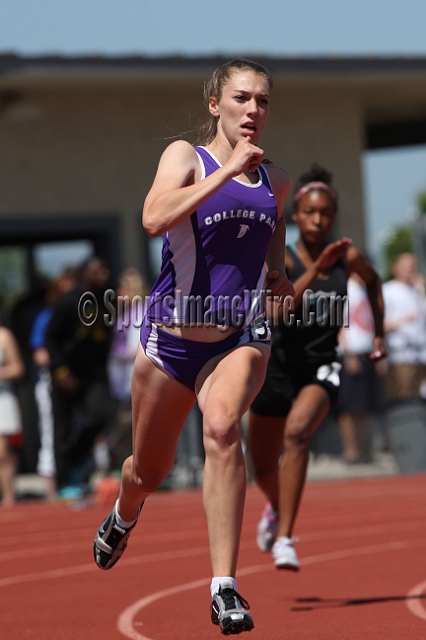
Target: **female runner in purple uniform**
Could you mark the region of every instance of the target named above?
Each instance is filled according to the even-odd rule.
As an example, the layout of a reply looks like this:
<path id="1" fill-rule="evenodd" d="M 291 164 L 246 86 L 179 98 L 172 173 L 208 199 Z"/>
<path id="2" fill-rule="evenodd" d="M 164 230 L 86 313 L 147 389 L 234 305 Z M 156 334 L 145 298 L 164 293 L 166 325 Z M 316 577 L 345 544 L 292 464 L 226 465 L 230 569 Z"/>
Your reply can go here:
<path id="1" fill-rule="evenodd" d="M 96 564 L 103 569 L 110 569 L 123 553 L 131 530 L 135 525 L 143 502 L 151 492 L 155 491 L 171 470 L 180 432 L 196 399 L 202 412 L 205 455 L 203 502 L 207 520 L 213 576 L 211 587 L 211 619 L 225 635 L 251 630 L 254 625 L 247 603 L 238 593 L 235 579 L 246 486 L 245 467 L 239 432 L 241 418 L 262 386 L 269 354 L 269 331 L 264 320 L 262 290 L 266 287 L 275 296 L 284 297 L 295 292 L 284 271 L 285 234 L 284 203 L 291 185 L 287 172 L 278 168 L 261 166 L 264 152 L 258 146 L 268 115 L 272 78 L 266 69 L 251 61 L 235 60 L 217 69 L 205 89 L 205 100 L 210 113 L 202 146 L 195 148 L 185 141 L 175 141 L 163 153 L 153 185 L 145 201 L 142 219 L 144 228 L 150 236 L 163 235 L 163 258 L 161 272 L 152 290 L 144 323 L 132 381 L 133 428 L 133 455 L 124 462 L 120 494 L 114 509 L 98 530 L 94 546 Z"/>

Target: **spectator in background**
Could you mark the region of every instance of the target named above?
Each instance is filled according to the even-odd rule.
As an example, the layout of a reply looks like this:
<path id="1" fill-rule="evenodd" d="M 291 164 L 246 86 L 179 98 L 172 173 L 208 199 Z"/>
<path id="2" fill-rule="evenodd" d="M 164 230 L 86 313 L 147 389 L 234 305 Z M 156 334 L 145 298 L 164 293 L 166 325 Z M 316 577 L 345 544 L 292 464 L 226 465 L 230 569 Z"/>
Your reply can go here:
<path id="1" fill-rule="evenodd" d="M 10 329 L 11 329 L 11 321 L 10 314 L 7 310 L 4 305 L 3 299 L 0 296 L 0 326 L 6 327 Z"/>
<path id="2" fill-rule="evenodd" d="M 10 327 L 17 340 L 21 355 L 24 362 L 25 372 L 23 376 L 16 385 L 16 391 L 20 403 L 22 419 L 23 437 L 22 447 L 20 451 L 20 467 L 23 473 L 36 473 L 37 460 L 40 444 L 38 428 L 38 412 L 34 392 L 34 388 L 37 378 L 37 372 L 32 359 L 32 351 L 29 346 L 29 338 L 35 318 L 45 306 L 45 296 L 50 282 L 45 278 L 37 274 L 35 281 L 27 292 L 16 302 L 11 310 Z"/>
<path id="3" fill-rule="evenodd" d="M 24 375 L 24 366 L 17 341 L 11 331 L 4 326 L 0 326 L 0 480 L 1 502 L 3 506 L 12 506 L 15 501 L 13 482 L 16 472 L 17 463 L 10 444 L 10 437 L 20 433 L 22 428 L 19 405 L 13 389 L 12 382 Z"/>
<path id="4" fill-rule="evenodd" d="M 53 306 L 60 295 L 65 293 L 74 287 L 77 273 L 75 267 L 69 267 L 58 277 L 51 282 L 46 295 L 46 306 L 36 317 L 31 330 L 29 345 L 33 351 L 33 360 L 37 370 L 37 379 L 34 392 L 38 410 L 38 421 L 40 440 L 40 448 L 38 453 L 37 472 L 46 479 L 46 495 L 51 498 L 55 492 L 54 436 L 51 391 L 50 356 L 45 344 L 45 334 L 47 325 L 53 313 Z"/>
<path id="5" fill-rule="evenodd" d="M 418 273 L 416 256 L 410 253 L 402 253 L 397 257 L 392 268 L 394 278 L 384 284 L 383 291 L 385 306 L 385 328 L 388 357 L 388 366 L 387 383 L 389 399 L 393 401 L 402 401 L 421 396 L 425 394 L 426 368 L 426 296 L 425 279 Z"/>
<path id="6" fill-rule="evenodd" d="M 373 350 L 374 326 L 374 320 L 365 285 L 357 273 L 352 273 L 347 284 L 348 292 L 347 319 L 346 326 L 341 329 L 339 336 L 339 349 L 342 356 L 342 368 L 340 374 L 340 384 L 337 409 L 339 425 L 343 449 L 343 459 L 349 463 L 366 462 L 370 459 L 371 431 L 371 414 L 378 411 L 380 407 L 380 380 L 376 368 L 379 364 L 372 361 L 367 355 Z"/>
<path id="7" fill-rule="evenodd" d="M 115 303 L 116 320 L 112 329 L 112 340 L 108 363 L 108 376 L 111 395 L 117 403 L 114 426 L 103 442 L 99 441 L 96 448 L 97 462 L 99 470 L 120 469 L 125 459 L 131 454 L 132 440 L 132 426 L 130 398 L 131 394 L 131 380 L 134 363 L 140 339 L 140 330 L 145 310 L 145 297 L 150 293 L 146 283 L 140 272 L 134 268 L 128 268 L 121 273 L 118 280 Z"/>
<path id="8" fill-rule="evenodd" d="M 92 469 L 91 463 L 95 438 L 105 429 L 111 410 L 107 381 L 107 363 L 110 345 L 110 330 L 104 321 L 104 293 L 109 277 L 109 271 L 103 259 L 91 256 L 82 266 L 78 283 L 73 289 L 59 298 L 54 305 L 52 315 L 46 330 L 46 346 L 49 353 L 52 378 L 52 398 L 54 422 L 54 442 L 58 497 L 69 498 L 79 497 L 86 489 Z"/>
<path id="9" fill-rule="evenodd" d="M 112 396 L 120 402 L 130 402 L 131 380 L 134 362 L 140 340 L 140 329 L 144 314 L 144 306 L 145 298 L 149 293 L 148 287 L 142 275 L 134 268 L 128 268 L 120 274 L 117 289 L 117 318 L 113 328 L 112 341 L 108 364 L 108 373 L 111 392 Z"/>
<path id="10" fill-rule="evenodd" d="M 111 394 L 119 403 L 116 424 L 108 439 L 109 448 L 115 468 L 120 468 L 126 457 L 131 454 L 131 415 L 130 410 L 131 380 L 135 358 L 140 340 L 140 330 L 145 310 L 145 301 L 149 294 L 149 289 L 142 275 L 134 268 L 129 268 L 122 272 L 118 279 L 116 307 L 117 318 L 113 328 L 113 334 L 108 366 L 109 381 Z M 170 487 L 175 488 L 183 488 L 189 486 L 201 486 L 202 470 L 204 459 L 202 440 L 202 414 L 195 404 L 186 421 L 179 439 L 176 454 L 175 463 L 170 476 Z M 127 455 L 122 457 L 125 450 Z"/>

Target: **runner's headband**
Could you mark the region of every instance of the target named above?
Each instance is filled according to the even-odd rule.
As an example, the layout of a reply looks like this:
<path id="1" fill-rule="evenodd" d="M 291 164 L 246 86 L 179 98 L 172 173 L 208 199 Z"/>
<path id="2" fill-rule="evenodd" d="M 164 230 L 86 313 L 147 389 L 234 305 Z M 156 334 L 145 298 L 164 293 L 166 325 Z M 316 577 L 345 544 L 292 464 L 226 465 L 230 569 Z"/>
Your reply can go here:
<path id="1" fill-rule="evenodd" d="M 325 191 L 332 199 L 336 206 L 338 198 L 337 192 L 331 187 L 325 183 L 320 181 L 314 181 L 306 184 L 299 188 L 292 199 L 295 203 L 299 201 L 301 197 L 310 191 L 319 189 Z"/>

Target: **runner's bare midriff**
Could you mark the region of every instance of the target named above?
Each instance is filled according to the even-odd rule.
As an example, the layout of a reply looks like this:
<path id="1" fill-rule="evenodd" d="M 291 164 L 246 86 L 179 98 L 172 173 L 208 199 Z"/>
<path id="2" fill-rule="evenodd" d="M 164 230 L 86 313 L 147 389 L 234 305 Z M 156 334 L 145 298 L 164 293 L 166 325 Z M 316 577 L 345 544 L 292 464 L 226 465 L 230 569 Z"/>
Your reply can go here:
<path id="1" fill-rule="evenodd" d="M 159 328 L 173 335 L 189 340 L 207 343 L 212 343 L 221 341 L 240 330 L 238 327 L 231 327 L 220 325 L 202 325 L 195 327 L 188 327 L 179 325 L 161 324 L 156 322 L 155 325 Z"/>

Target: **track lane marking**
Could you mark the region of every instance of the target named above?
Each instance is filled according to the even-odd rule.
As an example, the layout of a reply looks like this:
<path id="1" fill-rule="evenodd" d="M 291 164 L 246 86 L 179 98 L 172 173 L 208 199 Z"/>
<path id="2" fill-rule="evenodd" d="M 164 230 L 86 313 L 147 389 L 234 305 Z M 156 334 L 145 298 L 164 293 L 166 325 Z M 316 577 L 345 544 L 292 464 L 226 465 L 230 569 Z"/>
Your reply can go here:
<path id="1" fill-rule="evenodd" d="M 194 589 L 210 584 L 212 578 L 205 578 L 199 580 L 183 584 L 153 593 L 140 599 L 125 609 L 120 615 L 117 621 L 117 627 L 119 632 L 126 637 L 132 640 L 155 640 L 137 632 L 134 628 L 134 617 L 140 610 L 161 599 L 187 590 Z M 315 555 L 301 560 L 301 566 L 327 561 L 339 559 L 373 554 L 382 552 L 399 550 L 417 546 L 422 546 L 426 545 L 426 540 L 424 538 L 412 541 L 402 541 L 376 545 L 372 545 Z M 268 564 L 262 564 L 244 568 L 237 572 L 237 577 L 276 569 L 270 561 Z"/>
<path id="2" fill-rule="evenodd" d="M 410 612 L 420 618 L 426 621 L 426 610 L 423 605 L 419 598 L 425 593 L 426 589 L 426 581 L 425 581 L 413 587 L 408 593 L 407 596 L 406 605 Z"/>
<path id="3" fill-rule="evenodd" d="M 47 579 L 57 578 L 91 572 L 96 572 L 101 571 L 93 561 L 89 564 L 82 565 L 60 569 L 39 572 L 0 579 L 0 587 L 37 581 Z M 121 560 L 119 568 L 132 565 L 191 557 L 199 555 L 208 554 L 209 549 L 208 546 L 204 546 L 191 549 L 185 549 L 181 550 L 148 554 L 131 558 L 126 558 Z"/>
<path id="4" fill-rule="evenodd" d="M 164 533 L 156 535 L 150 534 L 146 536 L 142 534 L 131 539 L 134 546 L 138 545 L 144 545 L 156 542 L 160 543 L 181 540 L 190 540 L 196 535 L 207 538 L 207 532 L 205 527 L 198 530 L 191 529 L 191 531 L 185 530 L 176 532 Z M 65 552 L 71 552 L 74 550 L 87 549 L 88 545 L 87 539 L 79 543 L 63 545 L 56 545 L 52 550 L 52 546 L 47 546 L 36 548 L 31 551 L 31 557 L 48 555 L 51 556 L 57 554 L 61 555 Z M 23 558 L 28 558 L 28 550 L 23 549 L 15 551 L 6 551 L 0 554 L 0 562 Z M 91 530 L 91 538 L 93 534 L 93 530 Z"/>
<path id="5" fill-rule="evenodd" d="M 332 534 L 335 539 L 369 535 L 394 534 L 401 532 L 406 532 L 424 528 L 421 518 L 412 521 L 398 522 L 390 524 L 374 525 L 346 528 Z M 139 535 L 132 538 L 133 550 L 138 546 L 144 545 L 154 542 L 167 542 L 179 540 L 183 541 L 191 539 L 195 536 L 206 538 L 206 529 L 204 527 L 198 530 L 186 530 L 175 532 L 166 533 L 144 535 L 142 530 Z M 52 546 L 46 546 L 33 549 L 31 553 L 32 557 L 50 556 L 87 549 L 87 541 L 81 541 L 83 542 L 66 545 L 56 545 L 52 550 Z M 15 560 L 28 557 L 28 550 L 21 549 L 16 551 L 8 551 L 0 552 L 0 562 Z M 330 535 L 329 531 L 325 530 L 314 533 L 301 533 L 300 537 L 303 542 L 314 542 L 328 539 Z M 249 548 L 248 542 L 241 544 L 241 548 Z"/>
<path id="6" fill-rule="evenodd" d="M 0 579 L 0 588 L 17 584 L 21 584 L 49 579 L 59 578 L 68 576 L 100 571 L 94 562 L 91 563 L 72 567 L 36 572 L 28 574 L 18 575 Z M 193 557 L 209 553 L 209 547 L 206 545 L 189 549 L 187 548 L 178 550 L 152 553 L 134 557 L 121 559 L 118 569 L 125 567 L 153 562 L 158 562 Z M 386 548 L 406 548 L 410 546 L 421 546 L 426 544 L 426 539 L 421 539 L 409 541 L 387 543 Z M 327 556 L 330 559 L 346 558 L 347 551 L 337 551 L 317 556 L 313 556 L 304 559 L 301 563 L 308 564 L 312 561 L 317 562 L 316 558 L 323 558 Z M 251 541 L 240 544 L 240 549 L 253 549 L 253 543 Z M 367 547 L 362 547 L 359 549 L 370 549 L 374 550 L 366 553 L 373 553 L 376 548 L 381 549 L 383 545 L 371 545 Z M 353 550 L 349 550 L 350 555 Z"/>

